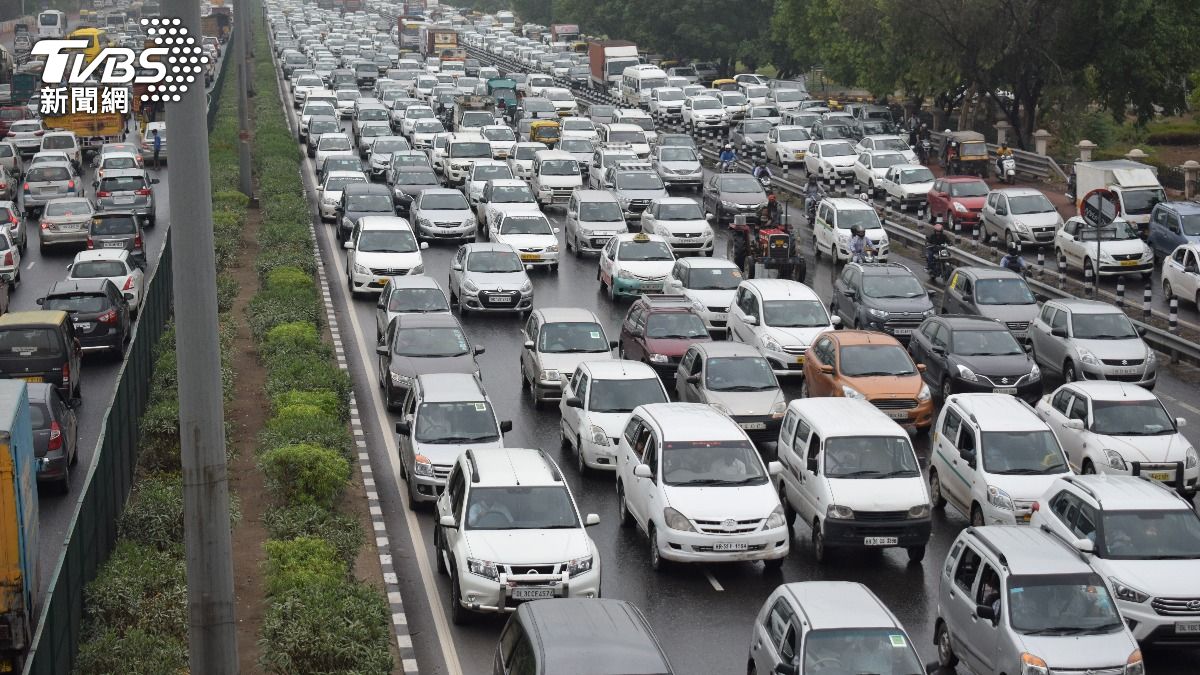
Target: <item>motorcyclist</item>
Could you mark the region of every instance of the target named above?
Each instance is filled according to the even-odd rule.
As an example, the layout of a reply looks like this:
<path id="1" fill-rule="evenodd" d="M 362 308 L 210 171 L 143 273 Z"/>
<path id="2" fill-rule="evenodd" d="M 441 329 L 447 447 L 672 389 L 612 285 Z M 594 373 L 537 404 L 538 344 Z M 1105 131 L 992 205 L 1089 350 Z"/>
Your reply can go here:
<path id="1" fill-rule="evenodd" d="M 808 180 L 804 193 L 805 203 L 806 207 L 810 205 L 814 205 L 826 197 L 825 193 L 820 184 L 817 176 L 810 174 Z"/>
<path id="2" fill-rule="evenodd" d="M 1003 163 L 1005 159 L 1013 159 L 1013 152 L 1007 145 L 1007 143 L 1002 143 L 1000 147 L 997 151 L 996 164 L 998 177 L 1004 178 L 1004 172 Z"/>
<path id="3" fill-rule="evenodd" d="M 768 179 L 774 178 L 769 168 L 765 162 L 759 162 L 754 168 L 752 172 L 754 177 L 760 181 L 765 177 Z"/>
<path id="4" fill-rule="evenodd" d="M 945 232 L 942 223 L 935 224 L 931 233 L 926 236 L 925 243 L 926 265 L 928 269 L 932 269 L 934 265 L 934 255 L 938 248 L 942 246 L 949 246 L 951 242 L 949 235 Z"/>
<path id="5" fill-rule="evenodd" d="M 507 121 L 508 115 L 508 106 L 506 100 L 502 98 L 499 98 L 496 105 L 496 111 L 499 117 Z"/>
<path id="6" fill-rule="evenodd" d="M 1000 266 L 1022 275 L 1026 269 L 1027 264 L 1021 255 L 1016 244 L 1010 244 L 1006 254 L 1002 258 L 1000 262 Z"/>
<path id="7" fill-rule="evenodd" d="M 732 167 L 737 160 L 737 155 L 731 144 L 726 144 L 719 156 L 720 170 L 725 171 Z"/>
<path id="8" fill-rule="evenodd" d="M 869 251 L 873 254 L 876 252 L 866 237 L 864 227 L 857 225 L 852 228 L 852 234 L 849 246 L 852 262 L 862 262 L 864 254 Z"/>

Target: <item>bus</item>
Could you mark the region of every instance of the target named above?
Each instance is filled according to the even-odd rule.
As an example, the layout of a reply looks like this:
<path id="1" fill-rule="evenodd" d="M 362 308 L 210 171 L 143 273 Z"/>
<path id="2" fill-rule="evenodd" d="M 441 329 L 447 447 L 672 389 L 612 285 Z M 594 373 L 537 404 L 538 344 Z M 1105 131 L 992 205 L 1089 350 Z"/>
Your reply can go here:
<path id="1" fill-rule="evenodd" d="M 45 10 L 39 14 L 37 19 L 38 31 L 37 35 L 38 39 L 50 38 L 51 39 L 61 39 L 66 34 L 67 24 L 67 17 L 64 12 L 57 10 Z"/>
<path id="2" fill-rule="evenodd" d="M 142 3 L 140 15 L 142 17 L 151 18 L 160 16 L 161 10 L 161 4 L 156 0 L 149 0 Z"/>
<path id="3" fill-rule="evenodd" d="M 75 40 L 86 40 L 89 44 L 80 51 L 84 58 L 84 63 L 91 63 L 100 53 L 104 49 L 112 45 L 106 31 L 101 28 L 87 27 L 77 29 L 69 34 L 66 39 Z"/>

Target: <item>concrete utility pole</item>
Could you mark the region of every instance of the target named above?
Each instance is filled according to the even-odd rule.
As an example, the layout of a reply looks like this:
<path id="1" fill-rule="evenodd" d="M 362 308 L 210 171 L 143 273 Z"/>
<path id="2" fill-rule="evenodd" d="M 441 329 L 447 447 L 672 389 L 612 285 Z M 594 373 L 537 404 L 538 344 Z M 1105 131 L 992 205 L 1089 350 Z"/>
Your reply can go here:
<path id="1" fill-rule="evenodd" d="M 238 71 L 239 156 L 239 181 L 240 191 L 247 197 L 253 199 L 248 99 L 249 81 L 250 76 L 248 63 L 249 49 L 249 26 L 252 21 L 247 10 L 248 0 L 233 0 L 233 7 L 236 32 L 232 51 Z"/>
<path id="2" fill-rule="evenodd" d="M 199 77 L 196 83 L 167 107 L 166 117 L 171 140 L 171 159 L 169 187 L 177 353 L 185 526 L 185 544 L 189 615 L 189 671 L 209 675 L 235 675 L 238 671 L 229 506 L 217 313 L 215 260 L 205 90 Z M 162 15 L 167 18 L 180 18 L 191 36 L 200 36 L 200 0 L 165 0 Z"/>

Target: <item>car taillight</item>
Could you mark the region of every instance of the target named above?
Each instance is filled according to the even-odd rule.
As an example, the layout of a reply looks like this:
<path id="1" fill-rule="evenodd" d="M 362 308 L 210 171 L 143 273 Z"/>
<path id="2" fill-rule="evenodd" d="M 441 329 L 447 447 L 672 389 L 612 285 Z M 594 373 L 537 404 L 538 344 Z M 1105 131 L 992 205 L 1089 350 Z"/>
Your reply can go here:
<path id="1" fill-rule="evenodd" d="M 27 192 L 30 190 L 30 187 L 28 183 L 27 182 L 23 184 L 23 189 L 26 193 Z"/>
<path id="2" fill-rule="evenodd" d="M 66 387 L 70 384 L 70 368 L 69 363 L 63 363 L 62 370 L 62 375 L 61 377 L 63 386 Z"/>
<path id="3" fill-rule="evenodd" d="M 132 276 L 128 276 L 123 286 L 121 291 L 128 291 L 133 290 L 134 286 L 133 287 Z"/>
<path id="4" fill-rule="evenodd" d="M 115 323 L 117 318 L 117 313 L 114 308 L 109 310 L 102 314 L 96 320 L 101 323 L 110 324 Z"/>
<path id="5" fill-rule="evenodd" d="M 35 136 L 40 137 L 44 135 L 44 130 L 39 130 L 35 132 L 34 133 Z"/>
<path id="6" fill-rule="evenodd" d="M 75 182 L 71 179 L 68 183 L 68 188 L 70 189 L 74 189 L 75 187 Z"/>
<path id="7" fill-rule="evenodd" d="M 111 193 L 107 191 L 97 191 L 96 193 L 96 197 L 99 198 L 103 198 L 111 196 Z"/>
<path id="8" fill-rule="evenodd" d="M 3 265 L 13 265 L 14 263 L 13 252 L 10 250 L 5 253 Z"/>
<path id="9" fill-rule="evenodd" d="M 6 135 L 6 137 L 15 137 L 16 135 L 16 133 L 12 131 L 8 131 Z"/>
<path id="10" fill-rule="evenodd" d="M 140 196 L 148 196 L 151 194 L 151 190 L 148 188 L 144 188 L 136 191 L 136 194 Z M 0 189 L 2 189 L 4 185 L 0 185 Z"/>
<path id="11" fill-rule="evenodd" d="M 90 235 L 87 240 L 87 248 L 89 249 L 93 249 L 94 247 L 94 241 Z"/>
<path id="12" fill-rule="evenodd" d="M 50 435 L 47 447 L 48 451 L 54 451 L 61 450 L 62 446 L 62 438 L 61 427 L 56 421 L 52 421 L 50 429 Z"/>
<path id="13" fill-rule="evenodd" d="M 40 228 L 44 230 L 49 228 L 50 224 L 49 222 L 45 221 L 41 221 L 40 224 Z"/>
<path id="14" fill-rule="evenodd" d="M 134 248 L 141 248 L 143 244 L 141 234 L 135 235 L 134 240 Z"/>

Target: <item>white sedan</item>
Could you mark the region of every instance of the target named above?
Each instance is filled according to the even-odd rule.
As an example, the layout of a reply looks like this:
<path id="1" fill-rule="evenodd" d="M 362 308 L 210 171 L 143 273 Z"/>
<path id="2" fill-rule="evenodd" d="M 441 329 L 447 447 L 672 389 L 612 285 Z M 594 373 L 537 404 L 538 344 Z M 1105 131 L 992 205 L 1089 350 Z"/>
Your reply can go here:
<path id="1" fill-rule="evenodd" d="M 1177 297 L 1194 302 L 1200 309 L 1200 245 L 1194 244 L 1183 244 L 1176 248 L 1174 252 L 1164 260 L 1162 271 L 1162 284 L 1164 295 L 1168 298 Z"/>
<path id="2" fill-rule="evenodd" d="M 67 280 L 102 278 L 108 278 L 127 299 L 131 314 L 137 314 L 143 294 L 144 286 L 144 272 L 132 259 L 129 251 L 122 249 L 98 249 L 78 252 L 73 262 L 68 267 Z"/>
<path id="3" fill-rule="evenodd" d="M 557 271 L 559 258 L 558 228 L 553 227 L 547 217 L 542 213 L 515 212 L 502 214 L 494 221 L 489 232 L 489 237 L 492 241 L 510 245 L 518 254 L 522 262 L 528 266 L 543 266 L 553 271 Z"/>
<path id="4" fill-rule="evenodd" d="M 765 144 L 768 157 L 782 166 L 793 166 L 803 162 L 811 141 L 811 136 L 805 127 L 794 125 L 781 125 L 773 128 L 769 133 Z"/>
<path id="5" fill-rule="evenodd" d="M 668 402 L 668 395 L 659 377 L 650 365 L 637 361 L 612 359 L 586 361 L 578 366 L 573 377 L 566 380 L 559 405 L 560 415 L 560 432 L 564 447 L 573 447 L 577 455 L 577 464 L 582 475 L 588 469 L 616 471 L 616 453 L 620 436 L 627 424 L 634 408 L 646 404 Z M 575 389 L 576 383 L 587 381 L 586 388 Z"/>
<path id="6" fill-rule="evenodd" d="M 1082 270 L 1090 266 L 1094 275 L 1105 276 L 1139 273 L 1148 278 L 1154 269 L 1153 251 L 1138 235 L 1136 227 L 1123 220 L 1115 220 L 1108 226 L 1098 231 L 1076 216 L 1067 220 L 1056 233 L 1054 243 L 1057 258 L 1066 259 L 1068 265 Z"/>

